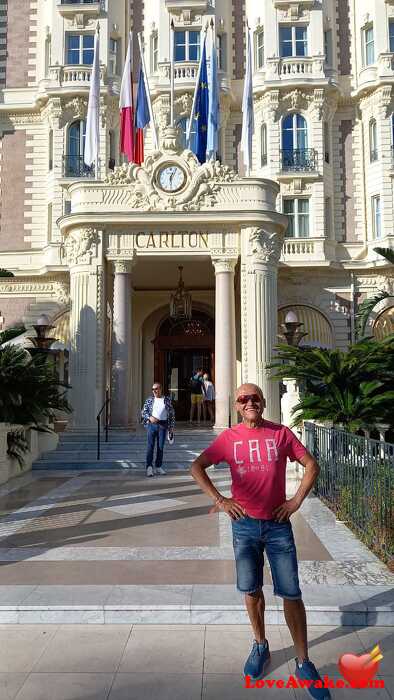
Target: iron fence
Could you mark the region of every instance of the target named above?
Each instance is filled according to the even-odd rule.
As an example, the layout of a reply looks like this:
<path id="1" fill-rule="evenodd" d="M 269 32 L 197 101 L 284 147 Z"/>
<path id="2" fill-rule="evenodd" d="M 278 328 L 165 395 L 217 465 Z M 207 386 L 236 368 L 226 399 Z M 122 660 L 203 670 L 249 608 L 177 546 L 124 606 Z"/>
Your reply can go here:
<path id="1" fill-rule="evenodd" d="M 306 448 L 314 455 L 320 466 L 320 472 L 313 491 L 332 509 L 339 519 L 344 521 L 359 537 L 364 542 L 387 562 L 392 557 L 394 544 L 393 533 L 394 479 L 394 444 L 358 436 L 342 430 L 320 426 L 305 422 Z"/>

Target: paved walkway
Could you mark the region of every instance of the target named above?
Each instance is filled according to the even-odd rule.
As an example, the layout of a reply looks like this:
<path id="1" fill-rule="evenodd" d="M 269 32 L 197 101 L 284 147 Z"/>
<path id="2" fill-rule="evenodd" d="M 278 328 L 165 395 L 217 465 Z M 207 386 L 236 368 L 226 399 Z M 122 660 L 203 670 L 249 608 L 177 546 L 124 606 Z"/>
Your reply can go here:
<path id="1" fill-rule="evenodd" d="M 243 698 L 272 697 L 276 700 L 300 700 L 307 697 L 303 689 L 245 689 L 242 674 L 243 665 L 250 648 L 251 638 L 249 629 L 244 626 L 193 626 L 111 625 L 103 626 L 12 625 L 0 627 L 0 700 L 119 700 L 141 700 L 146 697 L 167 700 L 238 700 Z M 358 696 L 363 700 L 389 700 L 394 698 L 394 633 L 387 627 L 364 628 L 316 626 L 310 629 L 310 656 L 319 668 L 322 676 L 326 674 L 335 681 L 340 677 L 336 661 L 344 653 L 363 654 L 379 643 L 384 656 L 376 678 L 384 679 L 385 687 L 359 690 L 337 689 L 331 691 L 333 700 L 350 700 Z M 272 661 L 266 678 L 287 680 L 294 671 L 294 652 L 287 629 L 280 625 L 266 628 L 266 635 L 270 643 Z"/>
<path id="2" fill-rule="evenodd" d="M 212 503 L 200 490 L 186 470 L 180 470 L 175 452 L 171 462 L 175 468 L 166 476 L 148 480 L 138 468 L 96 471 L 63 470 L 57 458 L 55 471 L 34 471 L 0 488 L 0 624 L 137 623 L 242 624 L 247 622 L 242 596 L 235 591 L 231 523 L 224 513 L 208 514 Z M 292 519 L 299 559 L 300 580 L 310 625 L 389 625 L 394 623 L 394 576 L 316 497 L 309 497 Z M 265 566 L 264 577 L 268 624 L 284 624 L 281 598 L 273 596 L 269 568 Z M 211 469 L 210 474 L 222 493 L 229 493 L 230 479 L 228 469 Z M 196 450 L 190 448 L 188 432 L 177 434 L 179 450 L 193 458 Z M 300 480 L 296 471 L 290 467 L 287 482 L 288 495 L 293 494 Z M 129 438 L 137 454 L 141 439 Z"/>

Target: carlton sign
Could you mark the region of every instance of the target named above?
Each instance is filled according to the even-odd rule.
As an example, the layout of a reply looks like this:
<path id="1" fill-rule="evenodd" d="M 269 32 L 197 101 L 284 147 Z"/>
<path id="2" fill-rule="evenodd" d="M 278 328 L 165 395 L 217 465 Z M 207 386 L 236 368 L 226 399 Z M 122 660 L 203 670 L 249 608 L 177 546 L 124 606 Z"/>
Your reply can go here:
<path id="1" fill-rule="evenodd" d="M 181 231 L 177 232 L 162 232 L 158 233 L 140 232 L 135 234 L 135 247 L 138 249 L 162 250 L 189 249 L 208 249 L 208 233 L 192 231 Z"/>

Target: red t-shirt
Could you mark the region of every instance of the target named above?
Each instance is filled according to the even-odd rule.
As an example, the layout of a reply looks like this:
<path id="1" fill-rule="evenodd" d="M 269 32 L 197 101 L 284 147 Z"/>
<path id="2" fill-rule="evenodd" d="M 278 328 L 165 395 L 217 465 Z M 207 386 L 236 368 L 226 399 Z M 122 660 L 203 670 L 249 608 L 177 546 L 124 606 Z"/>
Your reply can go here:
<path id="1" fill-rule="evenodd" d="M 249 516 L 261 519 L 274 519 L 272 510 L 286 501 L 286 469 L 287 457 L 292 461 L 299 460 L 308 452 L 289 428 L 264 420 L 262 426 L 257 428 L 248 428 L 242 423 L 222 432 L 202 454 L 213 464 L 224 462 L 228 463 L 231 469 L 232 483 L 231 490 L 232 496 L 246 511 Z"/>

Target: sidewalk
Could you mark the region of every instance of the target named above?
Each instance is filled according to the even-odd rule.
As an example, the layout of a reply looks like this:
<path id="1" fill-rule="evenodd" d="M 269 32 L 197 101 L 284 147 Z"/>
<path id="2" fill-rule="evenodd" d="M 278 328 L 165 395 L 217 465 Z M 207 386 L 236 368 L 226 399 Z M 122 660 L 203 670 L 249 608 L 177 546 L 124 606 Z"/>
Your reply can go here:
<path id="1" fill-rule="evenodd" d="M 149 480 L 137 469 L 110 472 L 36 471 L 0 488 L 0 624 L 61 624 L 84 623 L 111 624 L 172 623 L 210 625 L 248 623 L 242 596 L 235 590 L 231 526 L 229 518 L 223 513 L 209 515 L 210 501 L 200 491 L 188 472 L 180 470 Z M 299 559 L 300 580 L 309 625 L 392 625 L 394 621 L 394 576 L 316 497 L 309 497 L 292 519 Z M 267 624 L 284 624 L 282 601 L 273 595 L 270 573 L 266 565 L 264 573 Z M 222 492 L 227 494 L 230 482 L 228 470 L 211 470 L 210 474 Z M 289 470 L 288 496 L 294 491 L 298 482 L 295 471 Z"/>
<path id="2" fill-rule="evenodd" d="M 2 700 L 116 700 L 141 700 L 146 697 L 167 700 L 238 700 L 245 698 L 273 697 L 277 700 L 300 700 L 307 697 L 304 690 L 288 688 L 245 689 L 242 676 L 243 664 L 250 649 L 251 637 L 249 628 L 244 626 L 214 626 L 94 625 L 31 625 L 0 626 L 0 696 Z M 326 674 L 335 680 L 339 678 L 337 660 L 344 653 L 366 653 L 378 642 L 384 655 L 377 678 L 384 678 L 386 688 L 381 689 L 336 689 L 331 691 L 333 700 L 351 700 L 358 693 L 361 700 L 387 700 L 394 698 L 394 633 L 387 627 L 364 628 L 315 626 L 310 629 L 310 656 L 319 669 L 322 677 Z M 287 680 L 290 674 L 294 674 L 294 650 L 290 643 L 287 628 L 272 625 L 265 630 L 270 644 L 272 661 L 266 677 Z"/>

